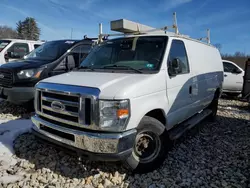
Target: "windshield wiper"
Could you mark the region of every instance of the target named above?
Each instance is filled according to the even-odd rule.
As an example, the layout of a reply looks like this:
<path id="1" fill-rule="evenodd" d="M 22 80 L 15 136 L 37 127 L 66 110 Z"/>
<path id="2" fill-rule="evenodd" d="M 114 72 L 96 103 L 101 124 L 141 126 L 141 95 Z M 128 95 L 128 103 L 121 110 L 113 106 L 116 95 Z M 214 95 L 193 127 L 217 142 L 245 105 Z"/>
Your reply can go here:
<path id="1" fill-rule="evenodd" d="M 129 66 L 121 65 L 109 65 L 101 67 L 105 69 L 106 67 L 107 69 L 110 68 L 125 68 L 130 70 L 134 70 L 134 71 L 139 73 L 143 73 L 141 70 L 133 68 Z"/>
<path id="2" fill-rule="evenodd" d="M 76 69 L 78 70 L 82 69 L 86 69 L 94 71 L 93 67 L 91 66 L 80 66 Z"/>

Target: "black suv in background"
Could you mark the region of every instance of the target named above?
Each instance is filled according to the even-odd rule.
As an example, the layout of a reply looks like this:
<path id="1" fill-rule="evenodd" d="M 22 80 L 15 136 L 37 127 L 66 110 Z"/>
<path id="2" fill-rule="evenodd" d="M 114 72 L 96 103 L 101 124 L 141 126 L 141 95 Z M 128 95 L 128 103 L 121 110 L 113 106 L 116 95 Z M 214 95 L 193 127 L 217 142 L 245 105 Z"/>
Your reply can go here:
<path id="1" fill-rule="evenodd" d="M 70 71 L 74 68 L 78 67 L 79 65 L 85 58 L 89 52 L 95 44 L 95 41 L 89 38 L 81 40 L 64 40 L 50 41 L 45 43 L 34 50 L 24 57 L 24 59 L 15 61 L 10 63 L 3 64 L 0 68 L 0 98 L 4 99 L 12 103 L 20 105 L 21 104 L 31 104 L 28 102 L 32 102 L 34 98 L 34 87 L 37 82 L 48 77 L 64 73 Z"/>

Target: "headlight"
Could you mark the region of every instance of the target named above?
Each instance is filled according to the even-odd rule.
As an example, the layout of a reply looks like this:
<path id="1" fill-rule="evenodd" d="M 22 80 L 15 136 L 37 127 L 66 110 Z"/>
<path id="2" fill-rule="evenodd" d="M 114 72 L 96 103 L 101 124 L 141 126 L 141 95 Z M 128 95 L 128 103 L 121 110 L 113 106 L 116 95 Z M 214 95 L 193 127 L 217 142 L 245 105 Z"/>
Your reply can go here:
<path id="1" fill-rule="evenodd" d="M 114 101 L 100 100 L 99 103 L 100 117 L 99 122 L 100 128 L 104 130 L 117 131 L 123 131 L 126 127 L 127 121 L 129 120 L 130 114 L 129 100 Z"/>
<path id="2" fill-rule="evenodd" d="M 33 69 L 21 70 L 21 71 L 17 73 L 18 78 L 20 79 L 35 78 L 39 78 L 41 73 L 43 70 L 43 68 L 38 68 L 40 69 Z"/>

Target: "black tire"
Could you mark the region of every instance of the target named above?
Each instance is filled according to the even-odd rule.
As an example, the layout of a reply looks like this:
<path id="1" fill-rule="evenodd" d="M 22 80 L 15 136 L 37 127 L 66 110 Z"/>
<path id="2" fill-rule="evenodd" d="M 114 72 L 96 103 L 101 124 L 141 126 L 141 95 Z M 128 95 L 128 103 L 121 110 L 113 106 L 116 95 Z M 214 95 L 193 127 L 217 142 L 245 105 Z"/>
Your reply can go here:
<path id="1" fill-rule="evenodd" d="M 146 173 L 154 170 L 160 167 L 160 166 L 164 161 L 169 150 L 171 145 L 167 132 L 164 125 L 159 121 L 158 120 L 151 117 L 145 116 L 141 121 L 138 127 L 137 134 L 135 141 L 135 142 L 131 156 L 127 158 L 126 163 L 127 163 L 134 173 Z M 151 155 L 149 154 L 152 153 Z"/>
<path id="2" fill-rule="evenodd" d="M 208 109 L 209 109 L 213 112 L 208 116 L 208 120 L 213 121 L 215 121 L 217 116 L 218 106 L 218 98 L 214 98 L 210 105 L 209 105 Z"/>
<path id="3" fill-rule="evenodd" d="M 229 97 L 235 98 L 239 97 L 240 93 L 227 93 L 225 94 Z"/>
<path id="4" fill-rule="evenodd" d="M 26 110 L 30 112 L 34 112 L 35 111 L 34 106 L 34 100 L 30 100 L 32 101 L 27 102 L 22 105 Z"/>

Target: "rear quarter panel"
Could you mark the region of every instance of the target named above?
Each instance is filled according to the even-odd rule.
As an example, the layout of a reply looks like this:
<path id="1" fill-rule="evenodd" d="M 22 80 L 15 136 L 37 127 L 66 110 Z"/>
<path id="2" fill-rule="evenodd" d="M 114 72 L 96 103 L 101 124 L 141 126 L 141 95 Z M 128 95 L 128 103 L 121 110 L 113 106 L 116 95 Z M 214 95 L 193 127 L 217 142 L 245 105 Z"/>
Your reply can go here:
<path id="1" fill-rule="evenodd" d="M 223 66 L 221 57 L 219 51 L 215 47 L 199 42 L 191 40 L 185 39 L 185 43 L 189 61 L 189 64 L 191 64 L 191 77 L 193 90 L 192 94 L 193 100 L 193 108 L 197 111 L 204 109 L 213 99 L 215 91 L 219 88 L 221 91 L 223 80 Z"/>
<path id="2" fill-rule="evenodd" d="M 210 104 L 214 97 L 215 91 L 219 88 L 221 91 L 224 77 L 223 76 L 223 66 L 221 57 L 219 51 L 214 47 L 204 43 L 186 39 L 184 39 L 188 56 L 189 63 L 191 68 L 191 74 L 192 86 L 193 90 L 192 95 L 193 104 L 192 108 L 197 112 L 203 109 Z"/>

